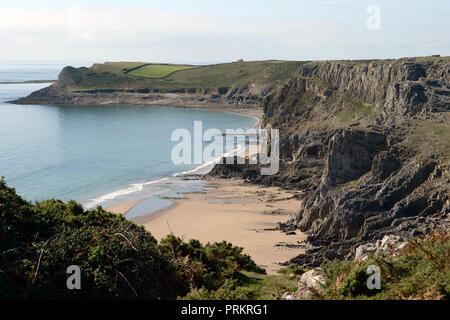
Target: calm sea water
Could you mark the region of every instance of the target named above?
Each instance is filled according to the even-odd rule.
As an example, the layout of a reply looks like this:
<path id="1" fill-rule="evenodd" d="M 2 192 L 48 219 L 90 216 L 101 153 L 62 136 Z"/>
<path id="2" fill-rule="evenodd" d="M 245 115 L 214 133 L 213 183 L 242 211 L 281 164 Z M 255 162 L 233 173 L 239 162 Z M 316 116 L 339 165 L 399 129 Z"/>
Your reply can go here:
<path id="1" fill-rule="evenodd" d="M 0 82 L 16 82 L 34 80 L 56 80 L 61 69 L 65 66 L 70 65 L 75 67 L 88 66 L 94 64 L 90 62 L 28 62 L 24 63 L 12 62 L 0 62 Z"/>
<path id="2" fill-rule="evenodd" d="M 177 173 L 194 170 L 199 165 L 174 165 L 171 160 L 171 151 L 176 142 L 171 141 L 171 132 L 178 128 L 185 128 L 193 132 L 194 121 L 202 120 L 204 130 L 211 128 L 224 129 L 247 128 L 255 122 L 254 118 L 226 112 L 183 108 L 123 105 L 79 106 L 45 106 L 13 105 L 6 102 L 26 95 L 49 84 L 2 84 L 0 88 L 0 176 L 5 176 L 8 185 L 15 187 L 20 195 L 29 200 L 40 200 L 50 198 L 56 198 L 64 200 L 74 199 L 89 207 L 100 204 L 106 207 L 121 202 L 142 199 L 147 199 L 128 213 L 130 219 L 164 207 L 171 203 L 166 197 L 178 197 L 181 192 L 201 189 L 204 185 L 198 181 L 187 181 L 179 178 Z M 0 81 L 17 81 L 56 78 L 59 70 L 53 65 L 40 73 L 34 69 L 31 75 L 26 74 L 27 65 L 11 67 L 0 64 Z"/>

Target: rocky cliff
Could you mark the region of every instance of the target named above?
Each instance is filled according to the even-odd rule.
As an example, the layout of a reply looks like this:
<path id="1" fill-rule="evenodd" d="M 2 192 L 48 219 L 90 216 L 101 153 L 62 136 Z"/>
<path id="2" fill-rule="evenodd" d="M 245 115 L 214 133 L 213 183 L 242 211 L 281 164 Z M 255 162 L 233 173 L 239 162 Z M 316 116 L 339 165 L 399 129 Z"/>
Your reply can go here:
<path id="1" fill-rule="evenodd" d="M 239 175 L 253 182 L 305 190 L 302 206 L 294 220 L 280 228 L 289 230 L 298 229 L 307 233 L 310 246 L 306 253 L 289 261 L 304 265 L 317 266 L 325 259 L 353 258 L 356 248 L 360 245 L 381 239 L 386 235 L 394 234 L 407 238 L 425 235 L 438 228 L 449 231 L 450 219 L 450 118 L 450 59 L 436 57 L 364 62 L 310 62 L 300 68 L 298 75 L 277 91 L 265 98 L 263 126 L 280 129 L 280 171 L 277 175 L 262 177 L 255 166 L 217 165 L 211 174 L 226 177 Z"/>

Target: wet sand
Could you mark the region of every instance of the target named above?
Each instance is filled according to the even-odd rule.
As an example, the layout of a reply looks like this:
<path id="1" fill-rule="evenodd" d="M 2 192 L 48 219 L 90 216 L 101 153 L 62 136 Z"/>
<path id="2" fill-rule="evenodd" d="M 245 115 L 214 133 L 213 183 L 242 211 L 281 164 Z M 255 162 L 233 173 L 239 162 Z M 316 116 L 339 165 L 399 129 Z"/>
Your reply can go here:
<path id="1" fill-rule="evenodd" d="M 140 201 L 130 201 L 132 202 L 119 203 L 121 204 L 114 205 L 107 208 L 106 209 L 107 211 L 118 214 L 122 214 L 124 215 L 136 205 L 140 203 Z"/>
<path id="2" fill-rule="evenodd" d="M 219 242 L 225 240 L 233 244 L 244 248 L 244 252 L 250 255 L 258 265 L 266 268 L 267 272 L 273 274 L 282 266 L 278 264 L 284 262 L 295 256 L 304 252 L 303 248 L 287 248 L 285 244 L 297 245 L 307 238 L 305 234 L 298 232 L 294 235 L 287 235 L 277 230 L 270 230 L 276 228 L 278 222 L 285 222 L 300 206 L 300 201 L 295 198 L 295 193 L 275 188 L 267 188 L 259 186 L 246 184 L 238 180 L 214 180 L 210 182 L 211 188 L 203 193 L 186 194 L 184 199 L 175 200 L 172 206 L 150 215 L 145 219 L 136 222 L 141 224 L 159 240 L 171 233 L 185 240 L 198 239 L 203 243 L 212 242 Z"/>

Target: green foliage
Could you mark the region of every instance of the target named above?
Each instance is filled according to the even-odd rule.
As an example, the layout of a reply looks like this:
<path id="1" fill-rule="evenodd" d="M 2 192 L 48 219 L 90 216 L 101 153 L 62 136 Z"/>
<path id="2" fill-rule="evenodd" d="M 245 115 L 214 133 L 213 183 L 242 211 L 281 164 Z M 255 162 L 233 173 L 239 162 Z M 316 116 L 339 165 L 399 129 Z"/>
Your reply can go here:
<path id="1" fill-rule="evenodd" d="M 296 276 L 300 276 L 304 273 L 308 271 L 308 269 L 306 268 L 304 268 L 296 264 L 290 264 L 289 266 L 282 268 L 278 270 L 278 273 L 285 275 L 289 275 L 288 276 L 292 274 Z"/>
<path id="2" fill-rule="evenodd" d="M 417 62 L 436 62 L 440 60 L 446 61 L 450 61 L 450 56 L 446 56 L 440 57 L 442 56 L 425 56 L 421 57 L 414 57 L 409 59 L 413 59 Z"/>
<path id="3" fill-rule="evenodd" d="M 203 287 L 199 289 L 192 289 L 190 293 L 182 299 L 189 300 L 245 300 L 249 299 L 256 300 L 279 300 L 284 292 L 295 292 L 298 287 L 298 279 L 283 275 L 269 275 L 253 272 L 243 271 L 239 279 L 228 279 L 216 290 L 208 290 L 207 288 Z"/>
<path id="4" fill-rule="evenodd" d="M 225 241 L 218 243 L 211 244 L 209 243 L 204 246 L 197 240 L 191 240 L 187 243 L 172 235 L 170 235 L 160 241 L 160 250 L 164 254 L 177 266 L 181 273 L 180 276 L 188 282 L 191 287 L 197 288 L 204 287 L 209 290 L 214 290 L 219 288 L 229 279 L 239 279 L 243 270 L 259 273 L 265 273 L 265 271 L 256 265 L 247 254 L 242 254 L 243 248 L 233 246 Z"/>
<path id="5" fill-rule="evenodd" d="M 434 153 L 438 152 L 448 159 L 450 159 L 450 125 L 448 122 L 440 123 L 436 121 L 430 120 L 418 120 L 413 122 L 413 124 L 417 125 L 417 133 L 420 140 L 425 138 L 427 143 L 415 143 L 418 145 L 422 145 L 427 149 L 423 151 L 425 151 L 428 153 L 432 151 Z"/>
<path id="6" fill-rule="evenodd" d="M 65 297 L 67 290 L 62 285 L 67 277 L 65 270 L 68 265 L 77 265 L 81 268 L 83 277 L 83 288 L 79 291 L 75 291 L 70 297 L 74 295 L 91 298 L 116 298 L 129 299 L 133 298 L 148 299 L 173 298 L 187 291 L 187 286 L 177 275 L 175 269 L 168 260 L 159 253 L 156 241 L 149 233 L 137 226 L 124 224 L 101 227 L 90 226 L 74 229 L 68 229 L 58 234 L 47 242 L 36 245 L 35 258 L 42 249 L 43 252 L 38 275 L 34 287 L 43 292 L 49 292 L 53 296 L 56 292 L 58 297 Z M 31 270 L 24 269 L 23 272 L 35 273 L 34 265 Z"/>
<path id="7" fill-rule="evenodd" d="M 362 262 L 337 261 L 326 261 L 321 267 L 326 280 L 326 284 L 322 293 L 318 294 L 315 298 L 324 299 L 450 299 L 450 234 L 442 232 L 437 232 L 422 240 L 411 240 L 398 257 L 390 255 L 374 256 Z M 381 290 L 368 290 L 366 283 L 368 277 L 366 270 L 371 265 L 379 266 L 381 273 Z"/>
<path id="8" fill-rule="evenodd" d="M 366 119 L 370 121 L 374 121 L 378 115 L 373 105 L 368 103 L 365 103 L 353 97 L 348 94 L 343 94 L 342 98 L 344 102 L 345 102 L 350 106 L 351 110 L 342 111 L 337 114 L 338 119 L 344 123 L 348 123 L 357 118 L 361 118 Z"/>
<path id="9" fill-rule="evenodd" d="M 0 241 L 0 298 L 63 298 L 67 299 L 82 298 L 92 299 L 97 298 L 142 298 L 147 299 L 174 298 L 187 292 L 189 287 L 177 274 L 177 270 L 164 255 L 160 253 L 156 240 L 141 227 L 139 227 L 120 216 L 105 211 L 99 207 L 93 210 L 84 211 L 81 205 L 73 201 L 66 203 L 52 199 L 32 204 L 21 199 L 13 189 L 7 187 L 4 181 L 0 179 L 0 225 L 2 229 Z M 66 286 L 67 275 L 66 270 L 69 265 L 77 265 L 82 269 L 83 290 L 68 290 Z"/>
<path id="10" fill-rule="evenodd" d="M 121 216 L 104 211 L 101 207 L 85 211 L 80 204 L 73 201 L 65 203 L 54 199 L 33 203 L 27 202 L 20 197 L 0 179 L 0 299 L 170 299 L 181 297 L 185 299 L 279 299 L 283 292 L 297 290 L 297 279 L 290 274 L 298 276 L 307 270 L 293 264 L 280 270 L 281 275 L 266 275 L 264 270 L 258 267 L 242 249 L 225 242 L 203 245 L 197 240 L 184 241 L 171 235 L 157 243 L 151 234 Z M 410 241 L 399 256 L 384 255 L 372 257 L 362 262 L 338 261 L 327 261 L 320 267 L 326 280 L 323 290 L 312 297 L 318 299 L 450 299 L 450 234 L 437 232 L 422 240 Z M 69 265 L 78 265 L 82 271 L 82 290 L 67 290 L 66 285 L 67 276 L 66 271 Z M 366 271 L 369 265 L 377 265 L 381 271 L 381 290 L 369 290 L 366 285 L 367 277 Z"/>
<path id="11" fill-rule="evenodd" d="M 256 298 L 256 294 L 255 290 L 245 286 L 240 286 L 237 280 L 227 279 L 224 284 L 214 291 L 209 290 L 204 287 L 200 289 L 194 289 L 188 294 L 182 300 L 252 300 Z"/>
<path id="12" fill-rule="evenodd" d="M 270 275 L 260 274 L 249 272 L 242 272 L 245 276 L 241 283 L 241 286 L 247 287 L 253 291 L 254 295 L 254 299 L 261 300 L 276 300 L 280 299 L 283 293 L 288 292 L 295 292 L 298 288 L 298 278 L 296 277 L 293 278 L 288 275 Z"/>
<path id="13" fill-rule="evenodd" d="M 174 299 L 187 294 L 191 288 L 202 288 L 211 292 L 218 290 L 215 296 L 243 297 L 250 294 L 248 290 L 236 287 L 238 282 L 244 277 L 241 272 L 245 270 L 261 273 L 266 272 L 254 263 L 249 256 L 242 253 L 243 248 L 235 247 L 226 242 L 202 245 L 199 241 L 192 240 L 187 243 L 173 236 L 168 236 L 158 244 L 155 238 L 142 227 L 138 226 L 121 216 L 104 211 L 101 207 L 85 211 L 80 204 L 70 201 L 66 203 L 53 199 L 32 203 L 23 200 L 0 179 L 0 298 L 15 299 L 117 299 Z M 69 265 L 78 265 L 82 273 L 82 290 L 68 290 L 66 286 L 67 275 L 66 270 Z"/>

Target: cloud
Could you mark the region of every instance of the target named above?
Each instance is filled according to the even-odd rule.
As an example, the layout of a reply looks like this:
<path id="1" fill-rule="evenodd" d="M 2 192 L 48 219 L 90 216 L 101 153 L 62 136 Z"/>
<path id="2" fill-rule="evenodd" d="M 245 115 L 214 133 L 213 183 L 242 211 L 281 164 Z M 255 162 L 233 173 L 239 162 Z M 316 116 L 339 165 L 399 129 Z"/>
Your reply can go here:
<path id="1" fill-rule="evenodd" d="M 81 60 L 90 61 L 123 60 L 175 62 L 208 62 L 229 61 L 239 58 L 260 60 L 269 58 L 305 60 L 314 59 L 350 59 L 382 56 L 389 57 L 424 54 L 440 48 L 448 49 L 449 43 L 447 39 L 436 33 L 426 38 L 423 33 L 401 27 L 388 27 L 387 23 L 378 31 L 371 32 L 365 27 L 366 9 L 356 13 L 359 19 L 352 19 L 352 16 L 339 17 L 326 13 L 323 17 L 291 19 L 279 16 L 237 15 L 230 14 L 217 16 L 212 13 L 187 13 L 151 8 L 116 8 L 102 9 L 70 7 L 63 10 L 24 10 L 0 9 L 0 41 L 7 50 L 0 50 L 0 60 Z M 317 5 L 330 6 L 335 2 L 323 0 Z M 341 5 L 350 5 L 350 1 L 341 1 Z M 416 48 L 406 44 L 417 43 Z M 307 12 L 303 12 L 303 17 L 308 16 Z"/>
<path id="2" fill-rule="evenodd" d="M 115 58 L 121 56 L 125 59 L 134 58 L 135 54 L 129 51 L 143 52 L 148 51 L 159 53 L 154 57 L 161 59 L 167 55 L 173 57 L 173 50 L 177 50 L 182 59 L 185 49 L 191 60 L 196 55 L 198 60 L 209 58 L 202 55 L 202 51 L 207 52 L 209 57 L 222 56 L 221 52 L 237 51 L 237 56 L 251 45 L 258 52 L 258 48 L 279 47 L 302 47 L 309 48 L 336 42 L 336 34 L 342 28 L 337 21 L 327 20 L 272 21 L 228 19 L 201 14 L 174 13 L 150 8 L 134 9 L 83 9 L 71 7 L 66 10 L 44 10 L 38 11 L 1 9 L 0 14 L 0 42 L 8 43 L 9 51 L 12 55 L 34 58 L 28 55 L 44 55 L 39 58 L 55 59 L 65 50 L 63 59 L 88 58 L 90 54 Z M 0 58 L 6 54 L 0 52 Z M 197 52 L 190 52 L 194 47 Z M 112 49 L 118 51 L 108 52 Z"/>

